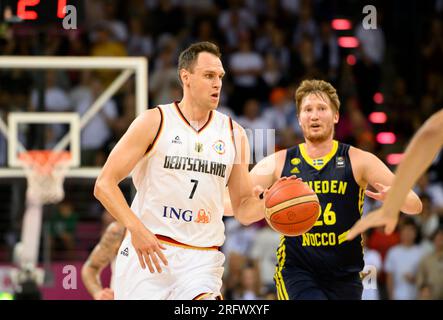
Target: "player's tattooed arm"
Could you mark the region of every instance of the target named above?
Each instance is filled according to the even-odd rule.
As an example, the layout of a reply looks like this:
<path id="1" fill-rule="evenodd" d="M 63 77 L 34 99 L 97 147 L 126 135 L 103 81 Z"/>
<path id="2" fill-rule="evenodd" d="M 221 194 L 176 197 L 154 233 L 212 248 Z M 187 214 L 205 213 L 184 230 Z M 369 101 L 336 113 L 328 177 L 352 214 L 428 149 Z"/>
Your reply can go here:
<path id="1" fill-rule="evenodd" d="M 108 227 L 99 242 L 93 250 L 82 268 L 82 279 L 89 293 L 95 298 L 103 289 L 103 287 L 100 278 L 100 274 L 105 267 L 110 264 L 115 257 L 118 249 L 124 236 L 125 228 L 120 224 L 116 222 L 112 222 Z"/>

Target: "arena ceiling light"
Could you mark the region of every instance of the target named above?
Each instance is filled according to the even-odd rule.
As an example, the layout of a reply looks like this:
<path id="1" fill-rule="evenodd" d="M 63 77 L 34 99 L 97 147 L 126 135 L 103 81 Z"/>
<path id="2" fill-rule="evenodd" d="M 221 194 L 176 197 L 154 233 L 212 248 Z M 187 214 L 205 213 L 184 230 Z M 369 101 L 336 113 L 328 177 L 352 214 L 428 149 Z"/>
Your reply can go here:
<path id="1" fill-rule="evenodd" d="M 384 101 L 384 97 L 382 93 L 378 92 L 376 92 L 373 97 L 373 99 L 374 103 L 378 104 L 382 104 Z"/>
<path id="2" fill-rule="evenodd" d="M 369 114 L 369 121 L 372 123 L 377 124 L 381 124 L 386 123 L 387 119 L 387 116 L 385 112 L 373 112 Z"/>
<path id="3" fill-rule="evenodd" d="M 350 65 L 352 66 L 356 64 L 356 59 L 355 55 L 351 54 L 349 54 L 348 56 L 347 54 L 346 60 L 349 66 Z"/>
<path id="4" fill-rule="evenodd" d="M 387 163 L 391 165 L 398 165 L 401 161 L 403 157 L 403 153 L 391 153 L 393 154 L 388 154 L 386 158 Z"/>
<path id="5" fill-rule="evenodd" d="M 344 36 L 338 38 L 338 45 L 343 48 L 356 48 L 359 46 L 359 42 L 357 38 L 353 36 Z"/>
<path id="6" fill-rule="evenodd" d="M 331 25 L 332 29 L 337 30 L 348 30 L 352 29 L 352 22 L 348 19 L 334 19 L 331 21 Z"/>
<path id="7" fill-rule="evenodd" d="M 392 132 L 381 132 L 376 135 L 376 141 L 380 144 L 394 144 L 396 141 L 396 135 Z"/>

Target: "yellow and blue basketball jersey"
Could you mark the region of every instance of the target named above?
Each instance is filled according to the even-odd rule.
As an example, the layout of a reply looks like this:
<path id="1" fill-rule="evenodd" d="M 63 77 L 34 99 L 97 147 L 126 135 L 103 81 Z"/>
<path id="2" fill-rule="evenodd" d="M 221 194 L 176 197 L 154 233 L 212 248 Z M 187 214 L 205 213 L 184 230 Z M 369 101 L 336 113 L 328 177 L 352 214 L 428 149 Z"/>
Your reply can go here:
<path id="1" fill-rule="evenodd" d="M 281 177 L 295 175 L 303 179 L 317 194 L 321 205 L 321 210 L 317 221 L 310 231 L 300 236 L 294 237 L 282 237 L 277 253 L 278 261 L 276 280 L 283 268 L 292 266 L 300 268 L 319 276 L 331 276 L 340 277 L 360 272 L 364 265 L 361 237 L 357 237 L 351 241 L 346 240 L 347 231 L 361 218 L 364 199 L 364 190 L 355 181 L 349 156 L 349 145 L 343 144 L 334 140 L 332 149 L 327 156 L 317 159 L 311 159 L 306 152 L 304 143 L 288 149 L 284 166 Z"/>

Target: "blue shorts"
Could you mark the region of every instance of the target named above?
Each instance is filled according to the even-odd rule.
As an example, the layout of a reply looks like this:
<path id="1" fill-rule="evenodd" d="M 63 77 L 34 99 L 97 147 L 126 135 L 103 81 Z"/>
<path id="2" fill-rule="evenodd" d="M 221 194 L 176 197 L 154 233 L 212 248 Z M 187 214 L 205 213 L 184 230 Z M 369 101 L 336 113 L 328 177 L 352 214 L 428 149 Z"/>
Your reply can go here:
<path id="1" fill-rule="evenodd" d="M 359 273 L 351 273 L 343 277 L 319 277 L 303 269 L 292 267 L 284 267 L 281 271 L 276 273 L 274 277 L 277 289 L 277 295 L 279 300 L 361 300 L 362 296 L 363 288 Z"/>

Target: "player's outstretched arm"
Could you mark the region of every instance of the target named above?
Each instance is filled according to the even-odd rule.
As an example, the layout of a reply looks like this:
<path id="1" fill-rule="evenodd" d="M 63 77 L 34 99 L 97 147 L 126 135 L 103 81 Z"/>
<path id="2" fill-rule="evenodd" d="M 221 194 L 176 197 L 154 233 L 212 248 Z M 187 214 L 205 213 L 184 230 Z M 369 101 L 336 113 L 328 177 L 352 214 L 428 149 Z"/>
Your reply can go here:
<path id="1" fill-rule="evenodd" d="M 379 158 L 372 154 L 356 148 L 351 148 L 350 151 L 351 158 L 353 159 L 353 168 L 354 174 L 360 186 L 371 185 L 377 192 L 373 192 L 368 190 L 364 191 L 366 195 L 380 201 L 384 202 L 394 181 L 394 175 L 384 163 Z M 421 212 L 422 206 L 420 199 L 412 190 L 407 190 L 407 196 L 403 198 L 400 205 L 402 211 L 408 214 L 416 214 Z M 350 230 L 347 235 L 347 240 L 352 240 L 359 234 L 354 232 L 356 227 L 360 228 L 364 224 L 368 223 L 372 224 L 373 214 L 366 216 L 358 221 Z"/>
<path id="2" fill-rule="evenodd" d="M 152 273 L 154 272 L 153 264 L 160 273 L 161 271 L 160 260 L 167 266 L 167 261 L 162 252 L 165 248 L 158 240 L 153 233 L 149 231 L 130 209 L 118 185 L 122 180 L 128 176 L 138 162 L 145 154 L 149 147 L 153 142 L 161 124 L 161 114 L 158 108 L 146 111 L 136 118 L 123 136 L 116 145 L 110 154 L 95 184 L 94 195 L 103 205 L 131 234 L 131 240 L 139 259 L 140 264 L 144 270 L 147 266 Z"/>
<path id="3" fill-rule="evenodd" d="M 366 190 L 365 194 L 368 196 L 380 201 L 384 202 L 388 193 L 388 192 L 392 185 L 394 180 L 394 175 L 386 165 L 377 157 L 371 153 L 353 148 L 353 153 L 360 153 L 362 157 L 362 161 L 360 161 L 364 167 L 362 176 L 363 180 L 376 190 L 376 192 Z M 422 210 L 422 206 L 421 201 L 417 195 L 412 190 L 408 190 L 407 195 L 401 204 L 401 211 L 407 214 L 419 214 Z"/>
<path id="4" fill-rule="evenodd" d="M 112 222 L 107 228 L 100 240 L 91 253 L 82 268 L 81 274 L 84 285 L 88 291 L 95 300 L 114 300 L 113 290 L 109 288 L 103 288 L 100 278 L 100 275 L 103 269 L 110 264 L 115 257 L 118 249 L 124 236 L 125 228 L 117 222 Z"/>
<path id="5" fill-rule="evenodd" d="M 399 216 L 399 212 L 404 201 L 411 189 L 418 179 L 425 171 L 429 167 L 437 153 L 443 147 L 443 110 L 440 110 L 425 122 L 412 139 L 405 152 L 403 159 L 397 168 L 394 181 L 381 208 L 369 214 L 358 222 L 350 231 L 348 235 L 348 239 L 352 239 L 369 228 L 377 226 L 385 226 L 385 232 L 389 234 L 395 229 Z"/>
<path id="6" fill-rule="evenodd" d="M 234 122 L 234 137 L 236 152 L 235 162 L 232 169 L 228 183 L 229 194 L 231 201 L 232 210 L 235 217 L 241 224 L 248 225 L 264 218 L 264 200 L 259 199 L 259 195 L 264 191 L 264 188 L 254 187 L 249 173 L 250 153 L 250 148 L 247 136 L 243 128 Z"/>

